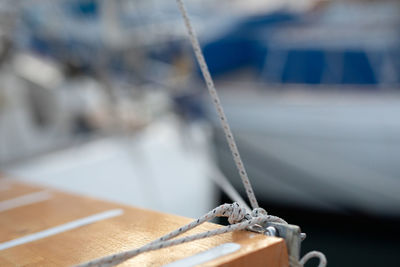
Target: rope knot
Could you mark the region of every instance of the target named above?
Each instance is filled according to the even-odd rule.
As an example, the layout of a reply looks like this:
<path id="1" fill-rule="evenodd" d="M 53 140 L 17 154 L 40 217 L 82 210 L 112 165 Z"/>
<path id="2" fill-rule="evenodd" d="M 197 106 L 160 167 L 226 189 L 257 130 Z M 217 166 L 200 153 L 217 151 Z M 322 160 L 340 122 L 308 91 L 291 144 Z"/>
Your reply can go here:
<path id="1" fill-rule="evenodd" d="M 228 222 L 231 224 L 234 224 L 240 222 L 245 218 L 246 214 L 246 209 L 243 207 L 238 204 L 240 203 L 235 202 L 234 203 L 230 205 L 229 210 Z"/>
<path id="2" fill-rule="evenodd" d="M 267 213 L 263 208 L 258 207 L 258 208 L 253 209 L 251 213 L 251 216 L 254 217 L 264 216 L 268 214 Z"/>

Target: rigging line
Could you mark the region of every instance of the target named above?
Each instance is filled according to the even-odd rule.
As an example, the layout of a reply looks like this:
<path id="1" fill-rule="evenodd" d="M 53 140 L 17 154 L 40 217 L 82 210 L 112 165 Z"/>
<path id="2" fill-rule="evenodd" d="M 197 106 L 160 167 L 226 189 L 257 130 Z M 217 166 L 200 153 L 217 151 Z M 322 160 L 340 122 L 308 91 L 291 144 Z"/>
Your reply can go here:
<path id="1" fill-rule="evenodd" d="M 223 204 L 197 219 L 188 224 L 181 227 L 141 247 L 134 249 L 109 255 L 104 257 L 92 260 L 75 266 L 76 267 L 89 267 L 98 266 L 96 267 L 114 266 L 123 262 L 142 253 L 160 249 L 185 243 L 234 231 L 247 229 L 249 226 L 271 222 L 286 223 L 285 221 L 278 217 L 257 212 L 257 209 L 252 211 L 251 213 L 247 213 L 246 209 L 236 202 L 232 204 Z M 207 221 L 208 221 L 216 217 L 228 217 L 230 225 L 196 234 L 179 238 L 175 238 Z"/>
<path id="2" fill-rule="evenodd" d="M 246 171 L 241 158 L 235 141 L 226 117 L 220 102 L 220 100 L 216 90 L 201 49 L 199 43 L 197 36 L 192 26 L 187 12 L 182 0 L 176 0 L 185 24 L 188 34 L 190 40 L 198 63 L 207 86 L 209 92 L 214 104 L 218 114 L 225 136 L 230 148 L 234 161 L 238 170 L 244 186 L 251 205 L 253 209 L 258 208 L 259 206 L 257 201 Z"/>

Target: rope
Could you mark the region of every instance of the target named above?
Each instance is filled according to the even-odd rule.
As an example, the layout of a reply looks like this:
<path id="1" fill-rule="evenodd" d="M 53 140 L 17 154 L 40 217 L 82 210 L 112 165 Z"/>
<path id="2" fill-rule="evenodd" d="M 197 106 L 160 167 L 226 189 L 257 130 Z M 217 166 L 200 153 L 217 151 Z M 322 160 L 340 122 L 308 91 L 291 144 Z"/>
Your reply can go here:
<path id="1" fill-rule="evenodd" d="M 176 0 L 185 24 L 187 29 L 188 35 L 190 40 L 196 57 L 208 89 L 210 95 L 212 99 L 220 120 L 225 136 L 230 148 L 233 158 L 244 186 L 251 205 L 253 209 L 259 207 L 258 203 L 253 190 L 246 171 L 241 158 L 235 141 L 226 117 L 222 107 L 220 101 L 218 94 L 215 88 L 213 80 L 210 74 L 201 49 L 199 43 L 198 39 L 189 19 L 188 14 L 182 0 Z"/>
<path id="2" fill-rule="evenodd" d="M 254 225 L 264 224 L 268 222 L 271 222 L 287 224 L 287 222 L 277 216 L 267 215 L 266 211 L 261 208 L 257 208 L 252 211 L 251 214 L 247 213 L 246 207 L 241 206 L 239 203 L 235 202 L 232 204 L 223 204 L 194 221 L 175 230 L 139 248 L 118 253 L 86 262 L 75 266 L 76 267 L 105 267 L 114 266 L 134 257 L 142 253 L 161 249 L 205 238 L 240 230 L 243 230 Z M 228 220 L 231 225 L 225 226 L 218 229 L 212 230 L 197 234 L 176 239 L 172 239 L 216 217 L 228 217 Z M 289 263 L 291 267 L 303 267 L 308 260 L 314 257 L 318 257 L 320 260 L 318 267 L 325 267 L 327 263 L 326 256 L 322 253 L 317 251 L 313 251 L 308 253 L 299 261 L 289 256 Z"/>
<path id="3" fill-rule="evenodd" d="M 325 267 L 327 264 L 327 260 L 325 256 L 322 252 L 316 251 L 312 251 L 310 252 L 309 252 L 305 255 L 302 258 L 299 263 L 302 267 L 309 259 L 316 257 L 314 258 L 319 258 L 319 262 L 320 260 L 318 267 Z"/>
<path id="4" fill-rule="evenodd" d="M 232 200 L 238 203 L 248 211 L 251 210 L 244 201 L 236 190 L 229 181 L 218 168 L 214 168 L 213 171 L 214 175 L 212 175 L 213 179 Z M 300 261 L 293 257 L 294 256 L 289 256 L 289 263 L 291 267 L 303 267 L 308 260 L 315 257 L 319 258 L 320 262 L 318 267 L 325 267 L 327 264 L 327 260 L 324 254 L 320 252 L 316 251 L 311 251 L 302 257 Z M 259 212 L 266 216 L 266 211 L 261 208 L 257 208 L 252 211 L 252 216 L 258 217 Z M 287 223 L 283 220 L 282 218 L 282 222 Z"/>
<path id="5" fill-rule="evenodd" d="M 252 207 L 253 208 L 252 215 L 257 216 L 260 211 L 262 211 L 263 216 L 267 216 L 265 210 L 260 209 L 257 201 L 246 171 L 242 161 L 234 138 L 224 112 L 217 92 L 215 88 L 213 80 L 210 74 L 201 49 L 199 43 L 197 36 L 192 26 L 186 9 L 182 0 L 176 0 L 185 24 L 195 55 L 205 81 L 209 92 L 219 116 L 220 121 L 227 141 L 229 145 L 233 158 L 244 186 Z M 308 253 L 298 262 L 294 263 L 293 266 L 303 266 L 311 257 L 320 257 L 320 263 L 319 267 L 323 267 L 326 266 L 326 259 L 323 253 L 314 251 Z M 236 197 L 232 190 L 228 190 L 229 195 Z M 279 222 L 287 224 L 286 222 L 278 217 L 275 218 L 279 218 Z M 223 182 L 223 179 L 219 180 Z"/>
<path id="6" fill-rule="evenodd" d="M 82 267 L 97 266 L 101 267 L 110 266 L 114 266 L 142 253 L 160 249 L 177 245 L 213 236 L 244 229 L 257 224 L 263 224 L 269 222 L 286 223 L 285 221 L 278 217 L 266 214 L 265 210 L 258 208 L 256 209 L 250 214 L 246 212 L 246 208 L 241 206 L 236 202 L 232 204 L 223 204 L 204 215 L 198 219 L 167 234 L 139 248 L 119 253 L 114 254 L 77 265 L 76 267 Z M 216 217 L 228 217 L 228 220 L 231 225 L 225 226 L 218 229 L 176 239 L 171 239 L 186 232 Z"/>
<path id="7" fill-rule="evenodd" d="M 182 0 L 176 0 L 187 29 L 190 40 L 196 57 L 210 94 L 219 116 L 220 120 L 222 126 L 234 160 L 245 188 L 253 210 L 251 214 L 247 213 L 247 209 L 236 202 L 232 204 L 224 204 L 214 209 L 200 218 L 165 235 L 139 248 L 119 253 L 114 254 L 87 262 L 76 266 L 78 267 L 103 266 L 113 266 L 125 261 L 142 253 L 160 249 L 217 235 L 240 230 L 247 229 L 252 226 L 273 222 L 287 224 L 287 222 L 277 216 L 268 215 L 266 211 L 258 206 L 258 203 L 248 177 L 227 120 L 220 102 L 219 98 L 195 33 Z M 176 239 L 171 239 L 182 234 L 215 217 L 227 217 L 230 225 L 222 227 L 218 229 Z M 320 257 L 320 267 L 326 266 L 326 258 L 322 253 L 314 251 L 306 254 L 299 262 L 291 257 L 289 259 L 291 266 L 302 267 L 311 257 Z M 229 194 L 236 197 L 235 194 Z"/>

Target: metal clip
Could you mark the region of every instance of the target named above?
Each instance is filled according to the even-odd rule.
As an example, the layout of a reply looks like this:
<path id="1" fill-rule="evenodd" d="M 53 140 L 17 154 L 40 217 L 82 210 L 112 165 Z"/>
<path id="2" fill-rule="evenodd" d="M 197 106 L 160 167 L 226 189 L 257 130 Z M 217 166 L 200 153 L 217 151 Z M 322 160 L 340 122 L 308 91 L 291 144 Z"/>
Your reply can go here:
<path id="1" fill-rule="evenodd" d="M 306 238 L 306 234 L 301 232 L 300 227 L 296 225 L 276 223 L 272 222 L 268 222 L 263 225 L 255 225 L 248 228 L 250 230 L 258 233 L 262 233 L 271 236 L 282 237 L 285 241 L 288 252 L 288 256 L 296 261 L 300 261 L 300 256 L 301 242 Z"/>

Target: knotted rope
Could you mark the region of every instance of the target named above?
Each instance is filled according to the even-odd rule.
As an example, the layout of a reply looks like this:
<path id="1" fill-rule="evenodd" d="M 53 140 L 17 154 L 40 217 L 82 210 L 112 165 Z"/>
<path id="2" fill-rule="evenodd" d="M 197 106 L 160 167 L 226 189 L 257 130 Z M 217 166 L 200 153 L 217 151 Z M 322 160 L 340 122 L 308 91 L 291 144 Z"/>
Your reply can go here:
<path id="1" fill-rule="evenodd" d="M 139 248 L 119 253 L 114 254 L 77 265 L 79 267 L 99 266 L 103 267 L 108 266 L 113 266 L 145 252 L 156 250 L 184 243 L 209 237 L 235 231 L 242 230 L 254 225 L 263 224 L 269 222 L 286 223 L 285 221 L 278 217 L 267 214 L 264 209 L 258 208 L 254 209 L 250 214 L 246 212 L 246 208 L 236 202 L 232 204 L 223 204 L 204 215 L 198 219 L 167 234 Z M 230 225 L 222 227 L 218 229 L 180 238 L 171 239 L 186 232 L 216 217 L 227 217 Z"/>
<path id="2" fill-rule="evenodd" d="M 270 222 L 287 224 L 284 220 L 276 216 L 270 215 L 262 208 L 256 208 L 251 213 L 247 213 L 246 208 L 235 202 L 232 204 L 223 204 L 194 221 L 175 230 L 139 248 L 114 254 L 77 265 L 76 267 L 105 267 L 114 266 L 138 255 L 142 253 L 160 249 L 177 245 L 205 238 L 239 230 L 243 230 L 254 225 L 261 225 Z M 227 217 L 230 225 L 222 227 L 221 228 L 175 239 L 174 238 L 216 217 Z M 293 258 L 289 258 L 290 266 L 297 267 L 301 267 L 310 259 L 314 257 L 320 257 L 320 262 L 319 267 L 323 267 L 326 266 L 326 258 L 321 252 L 313 251 L 306 254 L 299 262 Z"/>
<path id="3" fill-rule="evenodd" d="M 266 211 L 258 206 L 256 198 L 239 153 L 238 149 L 221 104 L 202 52 L 198 40 L 187 13 L 182 0 L 176 0 L 186 26 L 193 49 L 210 94 L 219 116 L 220 121 L 228 143 L 231 150 L 234 161 L 238 170 L 250 202 L 253 209 L 251 213 L 247 213 L 247 209 L 236 202 L 232 204 L 224 204 L 216 208 L 194 221 L 171 232 L 139 248 L 119 253 L 114 254 L 78 265 L 78 267 L 99 266 L 113 266 L 125 261 L 142 253 L 160 249 L 184 243 L 234 231 L 246 229 L 255 225 L 261 225 L 269 222 L 273 222 L 287 224 L 287 222 L 276 216 L 268 215 Z M 227 217 L 230 225 L 222 227 L 218 229 L 180 238 L 172 239 L 215 217 Z M 299 261 L 289 256 L 289 261 L 291 266 L 302 267 L 311 257 L 320 257 L 320 262 L 319 267 L 324 267 L 326 264 L 326 258 L 322 253 L 314 251 L 308 253 Z"/>
<path id="4" fill-rule="evenodd" d="M 265 210 L 260 209 L 249 179 L 243 163 L 234 138 L 220 101 L 218 94 L 215 88 L 213 80 L 210 74 L 196 34 L 192 26 L 186 9 L 182 0 L 176 0 L 185 24 L 190 41 L 203 76 L 217 112 L 227 141 L 229 145 L 232 155 L 248 197 L 254 212 L 258 214 L 261 211 L 266 214 Z M 303 257 L 300 262 L 291 263 L 291 266 L 301 266 L 311 258 L 316 257 L 320 257 L 320 263 L 319 267 L 322 267 L 326 265 L 326 257 L 320 252 L 310 252 Z M 285 221 L 279 218 L 281 222 L 286 223 Z"/>

